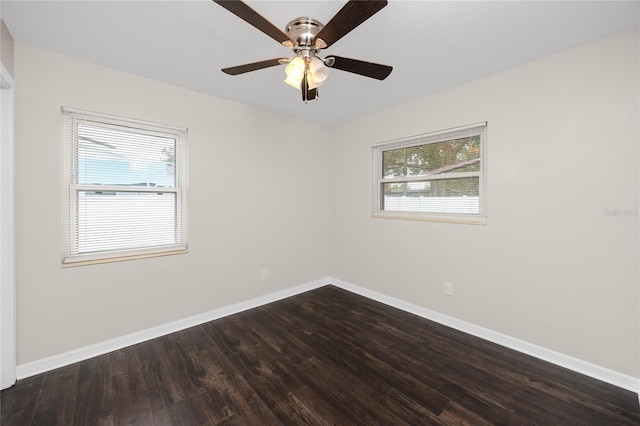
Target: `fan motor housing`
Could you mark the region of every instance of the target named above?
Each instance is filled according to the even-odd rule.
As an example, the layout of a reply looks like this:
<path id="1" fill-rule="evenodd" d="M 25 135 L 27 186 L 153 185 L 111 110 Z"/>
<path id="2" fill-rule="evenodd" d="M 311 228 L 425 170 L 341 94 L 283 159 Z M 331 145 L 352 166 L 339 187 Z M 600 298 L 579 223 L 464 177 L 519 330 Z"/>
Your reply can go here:
<path id="1" fill-rule="evenodd" d="M 304 47 L 308 48 L 313 46 L 313 41 L 316 36 L 324 26 L 321 22 L 309 17 L 300 17 L 293 20 L 288 23 L 285 30 L 287 35 L 296 42 L 296 47 Z"/>

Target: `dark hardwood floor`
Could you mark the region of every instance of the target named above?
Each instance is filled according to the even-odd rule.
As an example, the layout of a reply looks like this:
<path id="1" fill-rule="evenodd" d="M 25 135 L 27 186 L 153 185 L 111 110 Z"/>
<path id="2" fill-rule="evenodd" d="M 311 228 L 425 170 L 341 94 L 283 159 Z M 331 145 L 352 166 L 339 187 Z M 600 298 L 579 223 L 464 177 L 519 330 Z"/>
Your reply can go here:
<path id="1" fill-rule="evenodd" d="M 540 425 L 640 425 L 638 395 L 471 336 L 329 285 L 306 293 L 23 380 L 1 394 L 1 425 L 14 425 L 194 425 L 349 424 Z"/>

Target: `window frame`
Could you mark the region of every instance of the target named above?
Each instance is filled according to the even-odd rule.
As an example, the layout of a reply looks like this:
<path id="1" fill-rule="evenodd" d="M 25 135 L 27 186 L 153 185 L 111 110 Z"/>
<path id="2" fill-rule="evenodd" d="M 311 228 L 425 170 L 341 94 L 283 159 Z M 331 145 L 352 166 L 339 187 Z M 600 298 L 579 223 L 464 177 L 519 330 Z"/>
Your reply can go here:
<path id="1" fill-rule="evenodd" d="M 432 132 L 374 144 L 371 146 L 373 165 L 373 190 L 372 217 L 376 218 L 410 220 L 476 224 L 487 224 L 487 144 L 488 122 L 480 122 L 474 124 Z M 457 138 L 475 136 L 480 136 L 480 170 L 476 172 L 464 172 L 452 174 L 419 176 L 408 176 L 389 178 L 383 178 L 383 152 L 392 150 L 442 142 Z M 479 213 L 424 212 L 412 211 L 392 211 L 382 209 L 382 203 L 383 191 L 381 186 L 385 183 L 410 182 L 430 180 L 448 180 L 475 176 L 479 177 Z"/>
<path id="2" fill-rule="evenodd" d="M 151 257 L 188 253 L 187 231 L 187 128 L 173 126 L 76 109 L 62 106 L 61 110 L 63 126 L 62 145 L 63 165 L 62 169 L 63 191 L 63 230 L 62 267 L 128 260 Z M 126 193 L 175 194 L 175 223 L 176 243 L 138 248 L 127 248 L 80 253 L 78 247 L 79 224 L 78 217 L 78 193 L 84 191 L 108 191 Z M 175 180 L 174 187 L 130 185 L 103 185 L 81 184 L 77 182 L 78 166 L 78 123 L 95 123 L 99 126 L 121 130 L 131 129 L 133 133 L 139 133 L 175 139 Z"/>

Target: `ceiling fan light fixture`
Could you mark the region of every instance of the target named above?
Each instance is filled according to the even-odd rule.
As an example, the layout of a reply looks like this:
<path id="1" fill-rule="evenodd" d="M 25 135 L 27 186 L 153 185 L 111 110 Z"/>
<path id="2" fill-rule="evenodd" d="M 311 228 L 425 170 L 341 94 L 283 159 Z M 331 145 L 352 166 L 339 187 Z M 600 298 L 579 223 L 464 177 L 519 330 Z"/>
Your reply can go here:
<path id="1" fill-rule="evenodd" d="M 309 70 L 314 81 L 316 83 L 319 85 L 323 84 L 329 74 L 329 69 L 321 59 L 315 56 L 310 59 Z"/>
<path id="2" fill-rule="evenodd" d="M 309 75 L 308 82 L 308 86 L 310 90 L 311 90 L 315 89 L 324 84 L 322 82 L 318 82 L 314 80 L 313 76 L 310 73 Z"/>
<path id="3" fill-rule="evenodd" d="M 285 72 L 288 77 L 283 81 L 296 89 L 300 89 L 301 83 L 305 74 L 306 65 L 305 60 L 301 57 L 296 55 L 289 63 L 285 68 Z"/>
<path id="4" fill-rule="evenodd" d="M 296 89 L 300 89 L 302 80 L 295 80 L 289 77 L 288 77 L 283 81 L 287 84 L 292 87 Z"/>

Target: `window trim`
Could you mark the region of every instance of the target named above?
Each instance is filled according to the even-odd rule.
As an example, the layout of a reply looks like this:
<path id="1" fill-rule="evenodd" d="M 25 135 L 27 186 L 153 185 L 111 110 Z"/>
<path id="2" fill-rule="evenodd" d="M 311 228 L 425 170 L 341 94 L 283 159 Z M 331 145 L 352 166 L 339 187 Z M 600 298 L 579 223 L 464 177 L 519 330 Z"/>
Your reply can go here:
<path id="1" fill-rule="evenodd" d="M 61 106 L 63 128 L 62 133 L 63 230 L 61 263 L 63 267 L 77 266 L 100 263 L 104 263 L 177 254 L 188 253 L 187 212 L 187 146 L 186 141 L 187 129 L 183 127 L 173 126 L 101 113 L 92 112 Z M 176 229 L 181 235 L 182 243 L 131 249 L 107 250 L 90 253 L 77 253 L 77 248 L 70 250 L 75 245 L 70 239 L 77 239 L 77 212 L 75 208 L 78 190 L 95 190 L 138 193 L 143 192 L 156 193 L 160 192 L 175 194 L 176 200 Z M 173 188 L 136 186 L 130 187 L 102 185 L 98 186 L 76 183 L 77 129 L 77 121 L 95 122 L 106 126 L 127 127 L 147 133 L 176 138 L 176 169 L 175 184 Z"/>
<path id="2" fill-rule="evenodd" d="M 373 196 L 372 203 L 372 218 L 409 220 L 469 224 L 487 224 L 487 143 L 488 123 L 484 121 L 478 123 L 421 134 L 378 143 L 372 145 L 372 192 Z M 480 164 L 480 172 L 470 172 L 456 173 L 455 178 L 473 177 L 479 176 L 479 214 L 461 213 L 419 212 L 399 211 L 386 211 L 381 209 L 382 183 L 399 182 L 424 181 L 426 176 L 410 176 L 382 179 L 382 159 L 384 151 L 446 141 L 450 139 L 453 134 L 466 131 L 481 135 Z M 429 180 L 450 179 L 454 178 L 453 175 L 429 176 Z M 479 132 L 474 132 L 477 128 Z"/>

